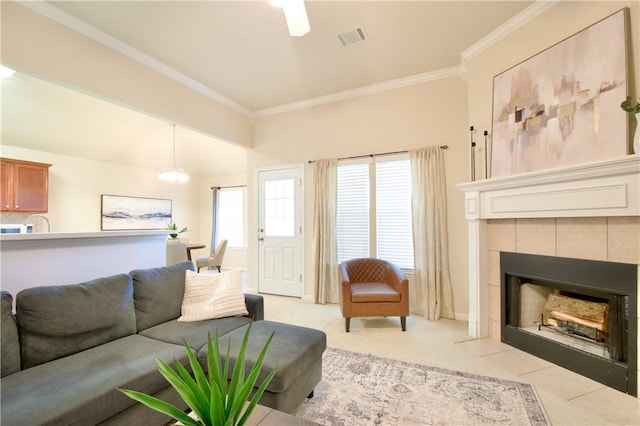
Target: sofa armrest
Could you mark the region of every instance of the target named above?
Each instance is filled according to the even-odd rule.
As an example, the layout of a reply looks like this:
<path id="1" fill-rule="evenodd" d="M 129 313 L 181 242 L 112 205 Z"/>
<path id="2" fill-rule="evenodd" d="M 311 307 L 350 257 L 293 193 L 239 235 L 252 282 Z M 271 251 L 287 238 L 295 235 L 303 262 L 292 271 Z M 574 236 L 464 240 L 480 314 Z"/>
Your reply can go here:
<path id="1" fill-rule="evenodd" d="M 248 317 L 255 321 L 264 320 L 264 304 L 263 297 L 259 295 L 244 293 L 245 301 L 248 312 Z"/>

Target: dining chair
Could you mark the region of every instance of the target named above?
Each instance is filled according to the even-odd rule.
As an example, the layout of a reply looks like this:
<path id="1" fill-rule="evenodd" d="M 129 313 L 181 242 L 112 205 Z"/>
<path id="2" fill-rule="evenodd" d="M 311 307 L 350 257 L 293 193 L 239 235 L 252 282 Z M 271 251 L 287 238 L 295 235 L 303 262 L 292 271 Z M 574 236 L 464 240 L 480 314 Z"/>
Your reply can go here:
<path id="1" fill-rule="evenodd" d="M 166 245 L 166 264 L 167 266 L 184 261 L 188 260 L 186 246 L 182 241 L 175 241 L 168 239 Z"/>
<path id="2" fill-rule="evenodd" d="M 219 243 L 216 249 L 210 256 L 206 257 L 199 258 L 195 261 L 198 273 L 202 267 L 216 267 L 219 273 L 221 271 L 221 267 L 227 245 L 227 240 L 223 238 Z"/>

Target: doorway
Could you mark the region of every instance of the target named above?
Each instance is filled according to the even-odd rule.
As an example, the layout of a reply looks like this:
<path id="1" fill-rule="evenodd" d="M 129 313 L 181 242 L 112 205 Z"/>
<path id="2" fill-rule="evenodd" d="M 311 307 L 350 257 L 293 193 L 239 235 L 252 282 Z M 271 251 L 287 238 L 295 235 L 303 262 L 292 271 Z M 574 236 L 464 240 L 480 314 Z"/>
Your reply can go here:
<path id="1" fill-rule="evenodd" d="M 302 279 L 304 259 L 302 215 L 303 208 L 302 191 L 302 166 L 284 166 L 283 168 L 258 170 L 258 180 L 258 288 L 258 292 L 286 296 L 301 297 L 303 293 L 303 283 Z"/>

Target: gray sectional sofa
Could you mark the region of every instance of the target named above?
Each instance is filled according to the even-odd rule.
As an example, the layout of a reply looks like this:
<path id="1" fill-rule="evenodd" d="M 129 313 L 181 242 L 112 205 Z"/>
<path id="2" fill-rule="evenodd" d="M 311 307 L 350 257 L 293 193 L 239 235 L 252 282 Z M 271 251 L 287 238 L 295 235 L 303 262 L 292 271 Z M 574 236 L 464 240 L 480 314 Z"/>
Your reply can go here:
<path id="1" fill-rule="evenodd" d="M 248 324 L 254 320 L 246 359 L 250 365 L 267 338 L 275 329 L 275 336 L 263 364 L 263 377 L 276 367 L 278 371 L 261 400 L 261 404 L 290 413 L 311 393 L 321 379 L 322 355 L 326 346 L 326 335 L 318 330 L 264 320 L 263 298 L 258 295 L 244 295 L 249 315 L 194 322 L 178 322 L 185 285 L 185 270 L 194 270 L 192 262 L 184 262 L 172 266 L 138 270 L 73 285 L 36 287 L 21 291 L 16 295 L 14 315 L 12 307 L 13 299 L 9 293 L 1 292 L 1 337 L 0 422 L 3 426 L 22 425 L 83 425 L 106 424 L 129 425 L 163 425 L 169 419 L 135 402 L 116 390 L 122 388 L 139 390 L 186 408 L 157 370 L 156 357 L 171 363 L 176 359 L 187 365 L 184 341 L 197 351 L 202 364 L 206 369 L 206 339 L 216 328 L 220 336 L 221 353 L 226 353 L 227 343 L 232 345 L 232 356 L 236 351 Z"/>

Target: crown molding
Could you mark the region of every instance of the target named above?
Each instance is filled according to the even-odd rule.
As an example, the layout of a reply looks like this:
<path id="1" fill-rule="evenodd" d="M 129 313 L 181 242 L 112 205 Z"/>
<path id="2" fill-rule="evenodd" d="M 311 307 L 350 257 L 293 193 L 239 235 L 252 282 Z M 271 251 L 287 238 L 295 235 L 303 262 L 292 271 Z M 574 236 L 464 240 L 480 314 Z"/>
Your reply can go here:
<path id="1" fill-rule="evenodd" d="M 447 68 L 423 73 L 379 83 L 361 87 L 301 101 L 255 111 L 250 114 L 253 119 L 257 118 L 325 104 L 348 99 L 377 93 L 446 78 L 460 76 L 462 75 L 462 68 L 458 66 Z"/>
<path id="2" fill-rule="evenodd" d="M 537 0 L 531 5 L 461 53 L 459 65 L 374 84 L 301 101 L 253 111 L 150 56 L 57 8 L 46 1 L 17 0 L 23 5 L 85 36 L 113 49 L 186 86 L 205 96 L 247 116 L 252 119 L 311 107 L 400 88 L 455 76 L 465 79 L 467 71 L 466 63 L 471 59 L 539 15 L 554 6 L 560 0 Z"/>
<path id="3" fill-rule="evenodd" d="M 345 91 L 310 99 L 255 111 L 250 113 L 251 119 L 297 110 L 347 99 L 399 88 L 454 76 L 459 76 L 466 81 L 467 68 L 466 64 L 471 59 L 519 28 L 555 5 L 559 0 L 535 0 L 535 2 L 461 53 L 459 66 L 436 70 L 407 77 Z"/>
<path id="4" fill-rule="evenodd" d="M 484 37 L 461 53 L 461 64 L 466 67 L 466 63 L 471 59 L 521 27 L 522 26 L 554 6 L 560 0 L 536 0 L 535 2 Z"/>
<path id="5" fill-rule="evenodd" d="M 245 115 L 250 115 L 250 110 L 242 105 L 204 85 L 156 59 L 98 29 L 44 1 L 37 1 L 19 0 L 20 4 L 57 22 L 85 36 L 110 48 L 198 92 L 217 102 Z"/>

